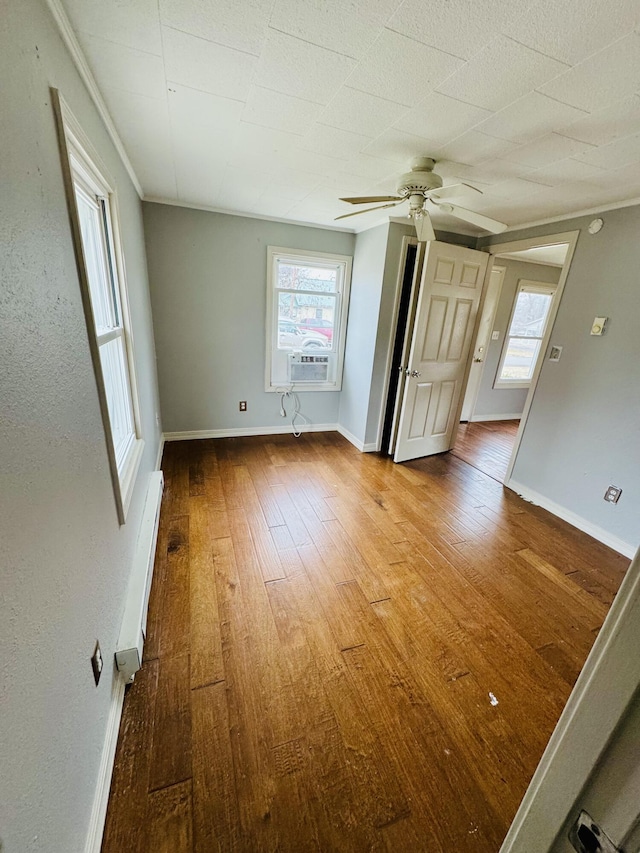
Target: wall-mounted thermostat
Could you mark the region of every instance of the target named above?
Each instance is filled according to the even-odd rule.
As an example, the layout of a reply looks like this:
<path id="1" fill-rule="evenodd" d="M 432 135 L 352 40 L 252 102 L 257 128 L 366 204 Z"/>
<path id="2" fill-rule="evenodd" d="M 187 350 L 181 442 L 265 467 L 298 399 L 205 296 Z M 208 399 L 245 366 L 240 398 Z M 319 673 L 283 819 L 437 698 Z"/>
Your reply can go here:
<path id="1" fill-rule="evenodd" d="M 608 318 L 606 317 L 595 317 L 592 325 L 590 334 L 593 336 L 599 336 L 603 335 L 606 325 Z"/>
<path id="2" fill-rule="evenodd" d="M 593 235 L 599 233 L 602 228 L 604 223 L 602 218 L 596 218 L 589 223 L 588 229 L 589 233 Z"/>

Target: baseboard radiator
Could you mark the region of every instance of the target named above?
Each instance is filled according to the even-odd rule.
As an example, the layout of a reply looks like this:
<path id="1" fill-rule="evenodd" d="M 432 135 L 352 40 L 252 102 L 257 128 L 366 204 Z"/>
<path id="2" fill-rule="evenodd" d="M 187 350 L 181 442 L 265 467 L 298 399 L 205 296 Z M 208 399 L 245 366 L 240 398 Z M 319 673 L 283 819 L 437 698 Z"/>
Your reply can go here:
<path id="1" fill-rule="evenodd" d="M 122 624 L 115 655 L 118 670 L 126 681 L 130 681 L 142 665 L 149 597 L 152 582 L 164 480 L 162 471 L 156 471 L 151 474 L 137 543 L 132 571 L 128 589 Z"/>

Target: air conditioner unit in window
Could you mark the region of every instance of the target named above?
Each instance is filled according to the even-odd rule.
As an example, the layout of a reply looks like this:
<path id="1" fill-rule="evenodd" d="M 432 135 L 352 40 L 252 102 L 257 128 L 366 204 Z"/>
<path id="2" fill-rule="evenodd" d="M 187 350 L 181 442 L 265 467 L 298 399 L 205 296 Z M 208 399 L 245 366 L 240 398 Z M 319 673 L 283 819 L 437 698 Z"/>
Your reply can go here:
<path id="1" fill-rule="evenodd" d="M 290 352 L 288 359 L 288 377 L 290 383 L 315 383 L 328 381 L 330 355 L 312 355 L 300 352 Z"/>

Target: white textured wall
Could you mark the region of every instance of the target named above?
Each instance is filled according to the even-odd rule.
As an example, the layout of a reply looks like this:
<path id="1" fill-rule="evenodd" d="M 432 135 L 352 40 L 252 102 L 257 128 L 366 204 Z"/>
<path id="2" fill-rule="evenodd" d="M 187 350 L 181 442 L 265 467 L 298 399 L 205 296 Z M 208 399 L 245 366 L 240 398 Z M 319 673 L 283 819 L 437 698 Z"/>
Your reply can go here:
<path id="1" fill-rule="evenodd" d="M 166 432 L 285 426 L 289 423 L 279 416 L 280 399 L 276 394 L 264 390 L 267 246 L 353 255 L 354 236 L 349 233 L 151 203 L 143 204 L 164 428 Z M 303 413 L 315 424 L 335 424 L 337 420 L 339 392 L 300 392 Z M 238 401 L 247 400 L 247 413 L 239 413 Z"/>
<path id="2" fill-rule="evenodd" d="M 110 703 L 112 660 L 148 477 L 158 450 L 156 378 L 140 204 L 63 45 L 45 4 L 39 0 L 11 0 L 0 4 L 0 333 L 0 830 L 3 853 L 76 853 L 84 848 Z M 119 194 L 146 447 L 127 523 L 119 529 L 74 258 L 50 94 L 51 85 L 59 88 L 116 180 Z M 89 659 L 98 637 L 107 663 L 99 687 L 95 687 Z"/>

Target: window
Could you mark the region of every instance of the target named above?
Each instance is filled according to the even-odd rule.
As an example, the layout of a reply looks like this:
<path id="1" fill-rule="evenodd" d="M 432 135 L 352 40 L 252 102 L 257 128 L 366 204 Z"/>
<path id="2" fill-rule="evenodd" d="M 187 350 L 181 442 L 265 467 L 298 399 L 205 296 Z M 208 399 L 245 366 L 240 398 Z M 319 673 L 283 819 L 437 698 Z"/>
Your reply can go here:
<path id="1" fill-rule="evenodd" d="M 521 280 L 518 286 L 508 332 L 505 340 L 494 387 L 499 388 L 525 388 L 530 385 L 541 346 L 547 329 L 550 312 L 555 292 L 555 286 L 529 281 Z"/>
<path id="2" fill-rule="evenodd" d="M 120 523 L 124 523 L 130 501 L 144 443 L 139 437 L 138 416 L 123 258 L 120 251 L 116 199 L 112 186 L 91 147 L 65 106 L 60 100 L 59 105 L 64 130 L 63 153 L 66 157 L 69 200 L 84 307 L 99 395 L 109 459 Z"/>
<path id="3" fill-rule="evenodd" d="M 340 390 L 351 270 L 351 257 L 312 252 L 301 252 L 273 247 L 268 248 L 268 262 L 266 390 L 294 386 L 299 390 Z"/>

